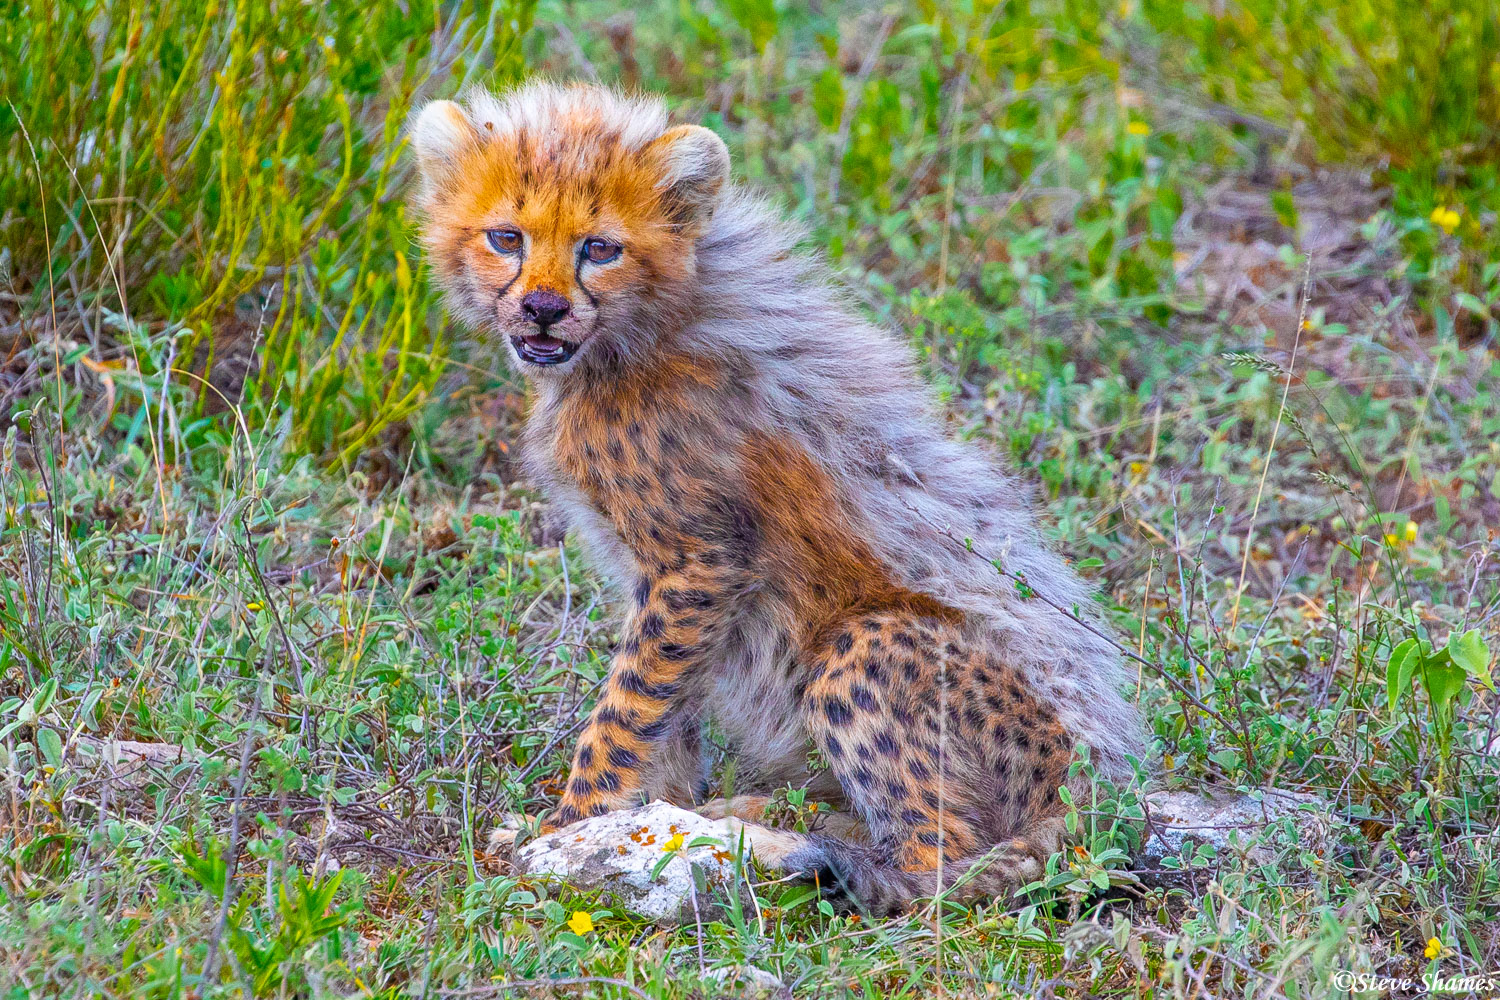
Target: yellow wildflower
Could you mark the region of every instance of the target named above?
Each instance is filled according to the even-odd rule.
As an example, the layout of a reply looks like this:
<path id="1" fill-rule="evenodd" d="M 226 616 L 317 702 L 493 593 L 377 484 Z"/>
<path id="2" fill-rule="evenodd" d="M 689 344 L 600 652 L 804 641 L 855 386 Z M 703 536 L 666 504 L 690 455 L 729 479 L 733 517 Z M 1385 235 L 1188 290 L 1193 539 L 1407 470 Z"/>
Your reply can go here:
<path id="1" fill-rule="evenodd" d="M 1456 230 L 1460 222 L 1460 215 L 1458 211 L 1445 206 L 1437 206 L 1430 215 L 1430 221 L 1442 228 L 1446 233 L 1451 234 Z"/>
<path id="2" fill-rule="evenodd" d="M 594 924 L 590 913 L 586 911 L 575 911 L 567 923 L 568 928 L 576 934 L 581 936 L 594 930 Z"/>
<path id="3" fill-rule="evenodd" d="M 247 610 L 253 613 L 257 613 L 265 608 L 262 603 L 257 601 L 251 601 L 246 604 Z"/>
<path id="4" fill-rule="evenodd" d="M 1404 530 L 1404 539 L 1407 544 L 1415 543 L 1418 537 L 1419 527 L 1417 523 L 1413 520 L 1409 520 L 1405 525 Z"/>
<path id="5" fill-rule="evenodd" d="M 1434 959 L 1438 957 L 1442 950 L 1443 946 L 1439 938 L 1433 937 L 1427 941 L 1424 953 L 1425 957 L 1429 959 Z"/>
<path id="6" fill-rule="evenodd" d="M 663 851 L 670 852 L 681 850 L 685 841 L 684 834 L 679 832 L 670 837 L 663 846 Z"/>
<path id="7" fill-rule="evenodd" d="M 1147 123 L 1139 121 L 1131 121 L 1126 125 L 1126 130 L 1130 135 L 1143 137 L 1148 135 L 1152 132 L 1151 128 Z"/>

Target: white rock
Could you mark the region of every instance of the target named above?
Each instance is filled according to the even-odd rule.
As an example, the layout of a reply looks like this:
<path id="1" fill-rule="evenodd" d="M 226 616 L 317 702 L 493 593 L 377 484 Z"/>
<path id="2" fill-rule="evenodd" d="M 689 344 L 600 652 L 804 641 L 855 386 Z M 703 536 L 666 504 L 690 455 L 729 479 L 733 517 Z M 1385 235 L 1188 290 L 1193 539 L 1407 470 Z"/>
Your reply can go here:
<path id="1" fill-rule="evenodd" d="M 1256 797 L 1244 794 L 1200 793 L 1181 791 L 1159 791 L 1148 794 L 1151 825 L 1140 855 L 1150 863 L 1179 854 L 1188 843 L 1212 845 L 1221 858 L 1240 852 L 1257 864 L 1273 861 L 1280 836 L 1273 834 L 1274 841 L 1261 836 L 1268 826 L 1290 817 L 1298 833 L 1298 842 L 1307 849 L 1326 850 L 1334 824 L 1331 804 L 1315 795 L 1271 789 Z M 1237 848 L 1231 845 L 1231 833 L 1236 835 Z"/>
<path id="2" fill-rule="evenodd" d="M 555 877 L 580 890 L 605 889 L 629 910 L 663 924 L 693 921 L 695 893 L 699 916 L 708 920 L 714 911 L 714 895 L 723 896 L 736 878 L 736 855 L 741 833 L 777 841 L 777 833 L 733 820 L 713 820 L 660 800 L 644 806 L 585 819 L 524 845 L 515 854 L 517 868 L 533 877 Z M 684 848 L 653 878 L 653 870 L 664 855 L 664 847 L 676 834 L 682 834 Z M 715 838 L 716 846 L 686 847 L 699 837 Z"/>

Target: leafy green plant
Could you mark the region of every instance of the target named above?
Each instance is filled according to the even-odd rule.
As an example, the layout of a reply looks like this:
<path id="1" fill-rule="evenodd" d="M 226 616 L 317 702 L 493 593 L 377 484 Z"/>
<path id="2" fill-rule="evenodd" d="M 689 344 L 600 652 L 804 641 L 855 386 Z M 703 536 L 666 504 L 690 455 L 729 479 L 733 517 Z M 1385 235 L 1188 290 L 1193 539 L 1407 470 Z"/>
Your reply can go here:
<path id="1" fill-rule="evenodd" d="M 342 870 L 328 877 L 312 878 L 294 869 L 276 883 L 274 897 L 266 900 L 264 907 L 256 907 L 249 894 L 242 894 L 223 910 L 223 942 L 238 959 L 239 968 L 249 980 L 253 995 L 259 996 L 287 985 L 288 964 L 299 959 L 308 948 L 337 934 L 358 908 L 358 904 L 336 906 L 335 899 L 345 876 Z M 210 841 L 201 854 L 190 841 L 180 845 L 177 852 L 188 875 L 218 901 L 230 890 L 229 869 L 220 844 Z M 296 985 L 304 981 L 299 969 L 292 970 Z"/>
<path id="2" fill-rule="evenodd" d="M 1441 757 L 1446 761 L 1451 755 L 1455 706 L 1467 703 L 1471 693 L 1466 683 L 1471 679 L 1490 692 L 1495 690 L 1490 670 L 1491 659 L 1488 645 L 1477 628 L 1460 633 L 1455 630 L 1441 649 L 1435 649 L 1430 640 L 1410 637 L 1395 645 L 1390 651 L 1386 664 L 1388 707 L 1394 713 L 1402 696 L 1416 679 L 1427 695 Z"/>
<path id="3" fill-rule="evenodd" d="M 211 411 L 236 404 L 242 382 L 252 419 L 275 423 L 286 413 L 299 446 L 352 461 L 382 429 L 407 418 L 426 399 L 445 363 L 435 304 L 410 246 L 404 206 L 401 126 L 418 91 L 432 75 L 501 84 L 522 74 L 521 42 L 536 0 L 467 0 L 461 3 L 309 4 L 214 0 L 82 0 L 76 3 L 0 7 L 0 204 L 0 246 L 6 247 L 12 288 L 24 315 L 60 322 L 69 347 L 40 346 L 38 361 L 107 378 L 151 369 L 124 328 L 146 325 L 174 333 L 164 375 L 187 384 Z M 433 44 L 450 38 L 458 57 Z"/>

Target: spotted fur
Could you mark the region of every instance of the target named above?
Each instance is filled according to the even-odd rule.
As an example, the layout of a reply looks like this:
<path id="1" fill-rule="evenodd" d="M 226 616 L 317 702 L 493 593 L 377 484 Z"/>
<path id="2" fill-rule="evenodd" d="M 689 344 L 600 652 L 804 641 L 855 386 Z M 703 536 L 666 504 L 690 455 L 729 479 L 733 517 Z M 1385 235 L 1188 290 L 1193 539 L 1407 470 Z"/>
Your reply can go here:
<path id="1" fill-rule="evenodd" d="M 811 783 L 817 793 L 853 807 L 866 835 L 813 834 L 779 860 L 837 884 L 867 906 L 892 909 L 958 880 L 968 894 L 993 893 L 1032 876 L 1061 839 L 1060 788 L 1079 742 L 1106 776 L 1122 777 L 1141 748 L 1137 715 L 1121 694 L 1120 658 L 1100 635 L 1018 588 L 952 538 L 967 538 L 1057 605 L 1091 615 L 1089 590 L 1041 540 L 1027 491 L 975 447 L 944 435 L 906 346 L 847 307 L 820 261 L 796 247 L 801 235 L 765 203 L 731 185 L 723 142 L 703 128 L 670 125 L 660 103 L 595 87 L 533 83 L 505 94 L 429 104 L 411 129 L 422 172 L 423 239 L 453 312 L 480 333 L 511 339 L 533 330 L 518 303 L 536 289 L 564 296 L 572 309 L 551 331 L 578 348 L 564 363 L 541 366 L 506 350 L 533 390 L 523 446 L 531 470 L 621 593 L 626 622 L 604 692 L 579 740 L 567 789 L 549 822 L 560 824 L 655 797 L 697 803 L 706 783 L 701 727 L 710 716 L 738 749 L 740 784 Z M 484 233 L 503 226 L 525 234 L 524 253 L 496 255 Z M 625 248 L 617 261 L 594 267 L 579 249 L 599 235 Z M 808 740 L 819 749 L 829 769 L 808 773 Z"/>

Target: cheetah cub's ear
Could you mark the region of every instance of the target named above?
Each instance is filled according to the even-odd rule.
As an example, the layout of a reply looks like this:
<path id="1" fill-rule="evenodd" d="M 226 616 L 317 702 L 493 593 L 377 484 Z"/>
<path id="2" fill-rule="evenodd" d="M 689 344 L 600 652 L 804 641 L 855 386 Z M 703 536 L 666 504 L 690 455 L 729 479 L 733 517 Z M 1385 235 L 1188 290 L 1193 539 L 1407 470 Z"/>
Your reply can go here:
<path id="1" fill-rule="evenodd" d="M 435 100 L 426 104 L 412 120 L 409 133 L 424 183 L 429 189 L 441 182 L 458 163 L 462 153 L 479 139 L 479 135 L 461 106 L 449 100 Z"/>
<path id="2" fill-rule="evenodd" d="M 657 186 L 663 193 L 672 217 L 681 225 L 699 229 L 709 221 L 730 178 L 730 159 L 726 145 L 716 133 L 701 126 L 683 125 L 668 130 L 647 147 L 647 158 L 659 175 Z"/>

